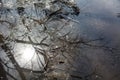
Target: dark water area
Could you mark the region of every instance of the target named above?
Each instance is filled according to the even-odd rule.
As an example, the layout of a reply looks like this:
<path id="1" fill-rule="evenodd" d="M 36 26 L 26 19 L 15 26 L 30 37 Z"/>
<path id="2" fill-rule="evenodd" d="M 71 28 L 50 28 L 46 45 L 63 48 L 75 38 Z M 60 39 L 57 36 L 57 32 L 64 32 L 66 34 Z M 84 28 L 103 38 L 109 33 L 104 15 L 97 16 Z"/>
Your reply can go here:
<path id="1" fill-rule="evenodd" d="M 79 25 L 78 23 L 79 33 L 84 35 L 90 38 L 93 38 L 104 37 L 108 43 L 109 44 L 105 44 L 108 45 L 112 47 L 117 47 L 119 51 L 120 41 L 120 18 L 118 17 L 118 13 L 120 13 L 120 0 L 85 0 L 77 0 L 77 4 L 81 9 L 81 15 L 80 13 L 79 17 L 76 17 L 77 21 L 78 19 L 80 23 Z M 109 52 L 99 49 L 92 49 L 88 48 L 90 49 L 84 49 L 84 50 L 80 52 L 82 52 L 81 59 L 79 57 L 79 61 L 77 64 L 79 65 L 78 69 L 81 73 L 79 75 L 83 74 L 83 78 L 85 75 L 89 75 L 92 72 L 96 71 L 97 74 L 92 74 L 94 75 L 87 80 L 120 80 L 120 54 L 119 52 L 115 52 L 113 53 Z M 104 43 L 104 42 L 105 41 L 101 42 Z"/>

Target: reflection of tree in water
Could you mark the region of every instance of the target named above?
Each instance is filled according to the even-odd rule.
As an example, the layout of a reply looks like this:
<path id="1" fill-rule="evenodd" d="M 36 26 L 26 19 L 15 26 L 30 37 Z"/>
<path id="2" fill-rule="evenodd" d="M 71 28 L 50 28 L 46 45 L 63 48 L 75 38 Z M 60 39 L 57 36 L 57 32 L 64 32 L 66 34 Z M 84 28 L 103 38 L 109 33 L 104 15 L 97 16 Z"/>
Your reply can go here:
<path id="1" fill-rule="evenodd" d="M 96 45 L 96 43 L 104 39 L 100 38 L 91 40 L 85 38 L 85 39 L 80 36 L 74 32 L 75 27 L 74 24 L 79 24 L 79 22 L 70 17 L 79 16 L 80 11 L 75 2 L 73 2 L 65 0 L 56 0 L 34 1 L 30 0 L 26 1 L 22 0 L 17 0 L 15 3 L 15 0 L 11 0 L 10 1 L 14 3 L 14 6 L 10 7 L 6 6 L 9 2 L 8 3 L 4 1 L 0 0 L 0 15 L 1 13 L 0 20 L 0 26 L 2 26 L 6 28 L 1 28 L 0 33 L 0 37 L 1 55 L 6 55 L 4 58 L 0 57 L 0 67 L 3 71 L 0 71 L 0 77 L 5 79 L 6 80 L 7 80 L 6 74 L 10 79 L 19 80 L 19 79 L 26 80 L 70 80 L 68 79 L 76 80 L 74 79 L 83 80 L 92 80 L 90 79 L 98 80 L 102 80 L 102 76 L 95 70 L 87 75 L 83 76 L 79 75 L 76 75 L 80 73 L 77 69 L 78 69 L 77 64 L 74 64 L 75 62 L 80 63 L 76 61 L 81 57 L 80 53 L 80 49 L 92 47 L 93 48 L 102 48 L 106 50 L 112 51 L 116 49 L 112 48 L 108 47 L 110 46 L 105 46 L 105 44 L 102 44 Z M 23 67 L 23 62 L 19 62 L 19 57 L 22 59 L 24 58 L 20 57 L 22 54 L 24 55 L 25 53 L 17 54 L 15 48 L 18 44 L 22 45 L 31 45 L 35 52 L 33 53 L 34 55 L 31 59 L 27 61 L 27 62 Z M 29 51 L 25 51 L 26 46 L 25 46 L 24 51 L 30 56 L 30 49 L 28 49 Z M 18 53 L 19 53 L 21 48 L 17 49 Z M 41 60 L 41 56 L 45 58 Z M 34 56 L 36 56 L 34 60 L 33 61 Z M 15 72 L 15 74 L 11 73 Z M 72 73 L 75 72 L 75 74 Z M 75 36 L 73 35 L 76 34 Z"/>

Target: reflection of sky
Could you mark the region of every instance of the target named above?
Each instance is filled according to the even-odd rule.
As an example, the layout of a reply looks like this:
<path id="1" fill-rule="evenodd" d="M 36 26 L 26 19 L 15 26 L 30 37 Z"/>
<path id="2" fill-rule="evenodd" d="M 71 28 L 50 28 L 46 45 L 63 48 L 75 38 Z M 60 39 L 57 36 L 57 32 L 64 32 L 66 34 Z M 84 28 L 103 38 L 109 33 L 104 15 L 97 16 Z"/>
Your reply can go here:
<path id="1" fill-rule="evenodd" d="M 108 14 L 105 12 L 109 12 L 110 14 L 113 13 L 120 11 L 119 6 L 120 8 L 120 1 L 118 0 L 108 0 L 110 1 L 104 0 L 98 0 L 100 1 L 96 0 L 85 0 L 87 1 L 82 0 L 78 0 L 80 7 L 84 7 L 82 8 L 87 10 L 84 11 L 95 13 L 103 13 L 104 11 L 104 14 Z M 83 5 L 84 4 L 86 5 Z M 81 8 L 81 10 L 82 10 L 82 9 Z"/>
<path id="2" fill-rule="evenodd" d="M 111 30 L 115 30 L 114 31 L 119 29 L 120 21 L 120 19 L 116 17 L 117 13 L 119 13 L 120 11 L 120 1 L 118 0 L 108 0 L 110 1 L 104 0 L 85 0 L 87 1 L 81 0 L 76 0 L 80 3 L 77 4 L 79 5 L 81 9 L 81 13 L 78 19 L 80 20 L 80 27 L 82 32 L 90 33 L 91 35 L 93 34 L 97 34 L 97 32 L 105 33 L 105 34 L 109 32 L 110 35 L 113 31 L 111 33 Z"/>

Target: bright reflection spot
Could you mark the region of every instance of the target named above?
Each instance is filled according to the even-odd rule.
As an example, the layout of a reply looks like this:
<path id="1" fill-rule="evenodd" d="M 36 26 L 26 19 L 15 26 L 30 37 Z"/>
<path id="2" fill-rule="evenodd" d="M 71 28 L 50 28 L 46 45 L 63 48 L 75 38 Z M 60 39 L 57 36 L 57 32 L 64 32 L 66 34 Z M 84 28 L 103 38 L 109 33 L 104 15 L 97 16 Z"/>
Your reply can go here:
<path id="1" fill-rule="evenodd" d="M 28 61 L 34 57 L 35 55 L 35 50 L 31 47 L 27 46 L 29 47 L 27 47 L 21 51 L 22 53 L 22 58 L 24 58 L 24 60 Z"/>
<path id="2" fill-rule="evenodd" d="M 15 55 L 14 55 L 16 60 L 20 66 L 26 68 L 36 70 L 42 70 L 43 68 L 42 64 L 45 64 L 44 57 L 43 56 L 39 54 L 38 56 L 35 51 L 35 50 L 32 45 L 18 44 L 15 46 L 15 50 L 13 51 L 15 51 Z"/>
<path id="3" fill-rule="evenodd" d="M 49 9 L 50 9 L 50 5 L 47 3 L 46 4 L 46 8 Z"/>
<path id="4" fill-rule="evenodd" d="M 70 2 L 76 2 L 74 0 L 70 0 Z"/>

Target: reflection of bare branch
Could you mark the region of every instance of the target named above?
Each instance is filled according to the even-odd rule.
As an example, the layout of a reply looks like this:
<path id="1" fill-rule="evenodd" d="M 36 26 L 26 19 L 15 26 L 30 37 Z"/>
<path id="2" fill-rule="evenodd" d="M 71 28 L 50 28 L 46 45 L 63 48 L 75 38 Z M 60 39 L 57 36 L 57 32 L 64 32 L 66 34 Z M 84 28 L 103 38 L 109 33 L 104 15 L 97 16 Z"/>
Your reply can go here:
<path id="1" fill-rule="evenodd" d="M 70 76 L 74 78 L 83 79 L 82 77 L 77 75 L 71 74 Z"/>
<path id="2" fill-rule="evenodd" d="M 39 24 L 39 25 L 44 24 L 48 21 L 55 16 L 59 18 L 62 19 L 60 18 L 64 16 L 60 16 L 63 14 L 59 15 L 57 14 L 60 14 L 62 12 L 62 8 L 61 8 L 59 9 L 54 12 L 52 12 L 47 16 L 43 19 L 40 20 L 38 19 L 31 18 L 31 19 Z M 63 17 L 65 18 L 65 16 Z M 59 16 L 60 17 L 58 17 L 58 16 Z"/>
<path id="3" fill-rule="evenodd" d="M 4 80 L 2 79 L 7 80 L 8 80 L 6 75 L 6 71 L 5 71 L 4 67 L 0 61 L 0 80 Z M 1 62 L 1 58 L 0 60 Z"/>
<path id="4" fill-rule="evenodd" d="M 44 22 L 46 21 L 42 20 L 31 18 L 34 22 L 36 22 L 40 25 L 46 23 Z"/>
<path id="5" fill-rule="evenodd" d="M 5 73 L 9 76 L 14 80 L 19 80 L 17 79 L 9 73 L 7 72 Z"/>
<path id="6" fill-rule="evenodd" d="M 8 56 L 11 61 L 14 65 L 16 69 L 19 73 L 22 79 L 25 80 L 26 80 L 26 79 L 22 70 L 21 70 L 19 65 L 16 61 L 13 55 L 9 49 L 6 45 L 3 45 L 2 48 L 6 51 L 4 52 L 8 51 L 10 51 L 6 53 L 10 55 Z"/>
<path id="7" fill-rule="evenodd" d="M 92 42 L 100 41 L 104 39 L 102 38 L 101 38 L 90 40 L 84 40 L 82 39 L 74 41 L 63 39 L 59 38 L 59 40 L 64 41 L 70 44 L 76 44 L 77 45 L 82 44 L 88 46 L 92 48 L 101 48 L 105 50 L 109 51 L 113 53 L 114 50 L 117 51 L 117 49 L 109 46 L 104 45 L 106 44 L 100 45 L 96 44 L 92 44 Z"/>
<path id="8" fill-rule="evenodd" d="M 3 62 L 0 58 L 0 63 L 1 63 L 6 67 L 10 69 L 16 69 L 8 66 L 8 61 L 7 63 Z"/>
<path id="9" fill-rule="evenodd" d="M 43 67 L 41 68 L 45 70 L 43 71 L 46 71 L 46 67 L 48 60 L 47 55 L 45 51 L 36 47 L 35 48 L 33 44 L 33 46 L 37 55 L 37 60 L 39 68 Z M 43 61 L 43 59 L 42 61 L 40 56 L 42 55 L 44 57 L 45 63 L 44 65 Z M 41 43 L 49 37 L 46 37 L 42 39 L 40 43 Z M 33 42 L 30 36 L 28 36 L 30 42 L 33 43 Z M 41 65 L 42 65 L 42 66 L 41 67 Z"/>
<path id="10" fill-rule="evenodd" d="M 6 45 L 8 44 L 5 44 L 4 39 L 5 38 L 1 35 L 0 36 L 2 36 L 4 38 L 2 39 L 3 45 L 1 47 L 6 53 L 8 57 L 11 61 L 14 66 L 18 72 L 22 80 L 26 80 L 26 78 L 21 68 L 20 67 L 20 66 L 16 61 L 12 53 L 10 48 Z M 0 38 L 1 38 L 2 37 L 0 37 Z"/>
<path id="11" fill-rule="evenodd" d="M 118 50 L 115 48 L 103 45 L 97 45 L 86 43 L 84 43 L 82 44 L 90 47 L 93 48 L 101 48 L 105 50 L 109 51 L 113 53 L 114 49 L 116 51 Z"/>
<path id="12" fill-rule="evenodd" d="M 23 71 L 28 72 L 39 73 L 44 73 L 44 71 L 40 70 L 41 71 L 37 70 L 34 70 L 25 68 L 21 68 Z"/>
<path id="13" fill-rule="evenodd" d="M 18 43 L 29 44 L 42 46 L 47 46 L 48 48 L 49 45 L 45 43 L 36 43 L 28 41 L 20 40 L 16 39 L 14 40 Z"/>
<path id="14" fill-rule="evenodd" d="M 8 23 L 11 27 L 12 29 L 14 27 L 13 23 L 11 23 L 8 21 L 4 20 L 0 20 L 0 23 Z"/>
<path id="15" fill-rule="evenodd" d="M 70 44 L 79 44 L 83 43 L 81 44 L 88 43 L 99 41 L 103 40 L 103 38 L 100 38 L 91 40 L 87 40 L 87 41 L 82 39 L 78 40 L 76 38 L 76 41 L 68 40 L 59 38 L 59 40 L 61 40 L 69 43 Z M 67 33 L 66 35 L 68 35 Z"/>
<path id="16" fill-rule="evenodd" d="M 70 6 L 75 5 L 75 3 L 63 0 L 55 0 L 50 3 L 54 4 L 60 2 L 60 3 Z"/>
<path id="17" fill-rule="evenodd" d="M 43 50 L 36 47 L 34 47 L 35 51 L 36 51 L 39 62 L 41 63 L 44 70 L 46 71 L 49 60 L 48 61 L 47 53 Z M 43 63 L 39 56 L 40 55 L 42 55 L 44 57 L 45 63 L 46 64 Z"/>
<path id="18" fill-rule="evenodd" d="M 47 53 L 43 50 L 39 48 L 35 47 L 34 46 L 35 51 L 39 54 L 43 56 L 44 56 L 45 60 L 48 60 L 47 59 Z M 44 61 L 46 62 L 48 61 Z"/>
<path id="19" fill-rule="evenodd" d="M 40 42 L 41 43 L 42 43 L 49 37 L 47 36 L 43 38 Z"/>

